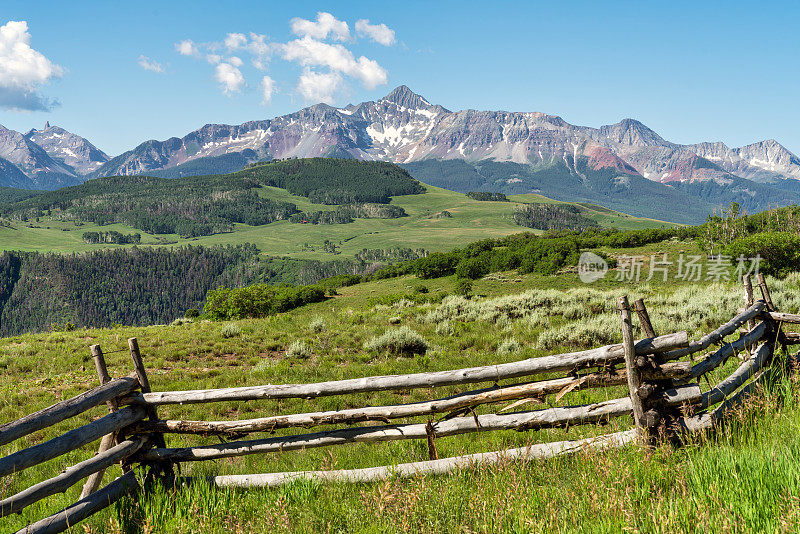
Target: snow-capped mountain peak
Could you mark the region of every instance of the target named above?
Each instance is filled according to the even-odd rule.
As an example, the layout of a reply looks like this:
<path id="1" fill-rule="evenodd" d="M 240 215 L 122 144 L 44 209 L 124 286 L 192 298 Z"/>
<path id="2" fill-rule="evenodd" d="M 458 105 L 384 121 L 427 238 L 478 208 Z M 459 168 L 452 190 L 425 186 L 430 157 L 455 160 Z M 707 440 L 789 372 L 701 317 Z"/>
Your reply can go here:
<path id="1" fill-rule="evenodd" d="M 57 126 L 53 126 L 47 121 L 44 128 L 40 130 L 34 129 L 25 134 L 26 138 L 43 148 L 51 158 L 71 168 L 79 175 L 85 175 L 98 169 L 110 159 L 105 153 L 98 149 L 86 139 Z"/>

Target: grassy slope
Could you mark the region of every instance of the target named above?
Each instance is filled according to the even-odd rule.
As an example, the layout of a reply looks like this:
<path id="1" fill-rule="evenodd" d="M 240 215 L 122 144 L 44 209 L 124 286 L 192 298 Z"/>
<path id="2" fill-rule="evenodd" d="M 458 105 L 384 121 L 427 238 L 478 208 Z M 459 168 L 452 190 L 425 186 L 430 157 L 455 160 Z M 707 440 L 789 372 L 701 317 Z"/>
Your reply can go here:
<path id="1" fill-rule="evenodd" d="M 517 202 L 482 202 L 473 200 L 462 194 L 427 185 L 428 191 L 424 194 L 395 197 L 392 203 L 405 209 L 409 216 L 397 219 L 358 219 L 352 223 L 339 225 L 301 225 L 283 221 L 256 227 L 238 225 L 235 232 L 185 240 L 176 235 L 150 235 L 120 224 L 99 227 L 93 224 L 78 225 L 43 218 L 30 224 L 13 222 L 11 228 L 0 226 L 0 250 L 17 250 L 70 253 L 106 248 L 110 245 L 92 245 L 82 242 L 83 232 L 116 230 L 125 233 L 140 232 L 143 245 L 178 245 L 187 244 L 206 245 L 254 243 L 265 254 L 324 260 L 350 256 L 364 249 L 374 249 L 398 246 L 443 251 L 484 238 L 497 237 L 528 230 L 513 223 L 511 215 Z M 606 226 L 616 226 L 623 229 L 672 225 L 659 221 L 638 218 L 597 207 L 582 207 L 583 214 Z M 259 192 L 262 196 L 294 203 L 303 211 L 317 211 L 335 207 L 309 203 L 307 198 L 293 195 L 282 189 L 264 186 Z M 326 239 L 342 244 L 340 257 L 324 253 L 321 246 Z M 533 201 L 530 195 L 520 195 L 519 202 L 551 201 L 542 196 Z M 454 216 L 448 219 L 431 218 L 445 209 Z"/>
<path id="2" fill-rule="evenodd" d="M 119 514 L 111 509 L 89 521 L 89 532 L 123 532 L 127 519 L 143 513 L 154 520 L 128 532 L 213 533 L 278 531 L 311 532 L 499 532 L 617 532 L 798 531 L 800 525 L 800 402 L 797 385 L 780 406 L 773 401 L 750 407 L 743 418 L 713 442 L 674 451 L 666 448 L 647 453 L 636 449 L 466 472 L 452 476 L 359 485 L 316 486 L 302 482 L 279 490 L 215 491 L 203 485 L 130 504 Z M 99 342 L 106 351 L 112 375 L 129 373 L 126 338 L 137 335 L 155 390 L 327 380 L 380 374 L 449 369 L 562 352 L 558 346 L 543 348 L 542 339 L 559 339 L 570 348 L 592 345 L 599 334 L 618 340 L 614 295 L 646 296 L 656 330 L 664 332 L 686 327 L 695 338 L 731 317 L 740 303 L 739 289 L 729 285 L 697 287 L 656 282 L 622 286 L 610 279 L 586 289 L 572 272 L 552 277 L 509 273 L 476 283 L 475 292 L 488 298 L 517 294 L 528 289 L 546 289 L 553 303 L 519 320 L 427 321 L 423 317 L 437 306 L 379 303 L 391 295 L 414 294 L 413 288 L 423 283 L 434 297 L 453 291 L 453 278 L 421 282 L 413 278 L 383 280 L 342 289 L 337 298 L 268 319 L 238 321 L 240 336 L 222 338 L 222 324 L 212 323 L 80 331 L 21 336 L 0 340 L 0 421 L 10 420 L 93 386 L 96 380 L 87 347 Z M 182 473 L 194 475 L 360 467 L 426 459 L 425 442 L 397 442 L 373 445 L 354 445 L 182 466 Z M 161 417 L 228 419 L 369 404 L 408 402 L 431 397 L 431 390 L 363 394 L 353 398 L 163 407 Z M 610 432 L 631 425 L 627 417 L 605 426 L 531 432 L 498 432 L 439 439 L 439 455 L 446 456 Z M 386 331 L 393 316 L 423 335 L 433 346 L 425 357 L 397 358 L 363 351 L 363 342 Z M 9 494 L 93 452 L 94 447 L 2 481 L 2 493 Z M 3 531 L 11 531 L 76 499 L 80 485 L 18 516 L 0 520 Z M 770 281 L 779 308 L 797 312 L 800 305 L 800 276 L 781 283 Z M 576 404 L 626 395 L 626 389 L 569 392 L 563 401 Z M 693 242 L 659 244 L 623 251 L 632 254 L 696 252 Z M 285 355 L 286 346 L 298 338 L 309 346 L 313 356 L 302 360 Z M 522 346 L 517 353 L 498 355 L 497 345 L 512 337 Z M 21 447 L 38 442 L 49 435 L 43 431 L 20 441 Z M 198 442 L 194 439 L 169 436 L 170 446 Z M 308 325 L 319 318 L 327 327 L 316 333 Z M 750 423 L 746 419 L 761 411 L 767 415 Z M 0 455 L 14 451 L 16 445 L 0 448 Z M 735 358 L 717 376 L 738 365 Z"/>

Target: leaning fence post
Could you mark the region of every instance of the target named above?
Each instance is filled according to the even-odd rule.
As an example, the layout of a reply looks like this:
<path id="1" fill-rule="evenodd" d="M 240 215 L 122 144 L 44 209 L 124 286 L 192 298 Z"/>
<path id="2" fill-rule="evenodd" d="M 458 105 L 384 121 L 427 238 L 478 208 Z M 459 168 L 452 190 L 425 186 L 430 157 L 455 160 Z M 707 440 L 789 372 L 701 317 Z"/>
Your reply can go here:
<path id="1" fill-rule="evenodd" d="M 133 337 L 128 340 L 131 358 L 140 386 L 142 393 L 151 393 L 151 388 L 140 352 L 137 338 Z M 157 448 L 166 448 L 166 445 L 163 434 L 161 432 L 152 434 L 153 442 Z M 154 423 L 158 421 L 157 409 L 152 405 L 147 405 L 146 407 L 149 420 Z M 163 474 L 171 478 L 173 475 L 172 466 L 168 463 L 161 466 Z"/>
<path id="2" fill-rule="evenodd" d="M 633 410 L 634 420 L 639 438 L 644 441 L 647 436 L 647 428 L 642 400 L 639 394 L 639 389 L 641 385 L 641 378 L 638 367 L 636 363 L 636 358 L 631 313 L 627 297 L 622 295 L 618 300 L 618 308 L 620 312 L 622 329 L 624 355 L 629 393 Z"/>
<path id="3" fill-rule="evenodd" d="M 656 335 L 644 302 L 641 297 L 634 302 L 634 307 L 645 335 L 649 338 L 654 338 Z"/>
<path id="4" fill-rule="evenodd" d="M 756 276 L 758 284 L 769 311 L 776 311 L 774 304 L 762 273 L 758 272 Z"/>
<path id="5" fill-rule="evenodd" d="M 108 372 L 103 353 L 100 345 L 96 344 L 90 347 L 96 369 L 101 385 L 109 382 L 111 378 Z M 99 489 L 101 485 L 106 469 L 102 469 L 89 476 L 82 489 L 81 496 L 82 500 Z M 113 433 L 103 436 L 98 450 L 98 454 L 105 452 L 114 446 L 116 441 L 116 434 Z M 113 399 L 106 402 L 110 412 L 115 412 L 118 408 L 117 401 Z"/>

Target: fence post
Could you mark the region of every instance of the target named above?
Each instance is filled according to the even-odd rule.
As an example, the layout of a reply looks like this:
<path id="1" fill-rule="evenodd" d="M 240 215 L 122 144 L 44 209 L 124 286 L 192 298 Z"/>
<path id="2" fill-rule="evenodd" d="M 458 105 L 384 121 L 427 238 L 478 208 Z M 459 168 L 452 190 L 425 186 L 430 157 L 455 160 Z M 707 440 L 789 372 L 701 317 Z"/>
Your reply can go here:
<path id="1" fill-rule="evenodd" d="M 135 372 L 136 372 L 142 393 L 151 393 L 151 388 L 139 348 L 137 338 L 133 337 L 128 339 L 130 353 Z M 156 447 L 162 448 L 166 448 L 166 444 L 164 438 L 163 433 L 157 432 L 152 434 L 152 440 Z M 173 478 L 174 474 L 171 463 L 167 462 L 159 465 L 163 475 L 169 478 Z M 158 421 L 157 411 L 154 405 L 146 406 L 149 420 L 154 423 Z"/>
<path id="2" fill-rule="evenodd" d="M 96 344 L 90 347 L 99 380 L 101 385 L 109 382 L 111 378 L 108 372 L 103 353 L 100 345 Z M 101 485 L 105 472 L 105 468 L 89 476 L 82 489 L 81 496 L 82 500 L 99 489 Z M 98 454 L 105 452 L 114 446 L 117 441 L 116 434 L 111 433 L 103 436 L 98 450 Z M 110 412 L 115 412 L 118 408 L 117 401 L 113 399 L 106 402 Z"/>
<path id="3" fill-rule="evenodd" d="M 645 334 L 647 338 L 652 338 L 656 337 L 656 335 L 650 320 L 646 307 L 642 298 L 638 298 L 634 303 L 634 307 L 637 313 L 640 323 Z"/>
<path id="4" fill-rule="evenodd" d="M 618 308 L 620 313 L 622 330 L 624 354 L 629 394 L 632 405 L 635 424 L 639 438 L 643 441 L 647 440 L 648 432 L 643 405 L 639 390 L 642 382 L 636 360 L 634 340 L 631 313 L 627 296 L 621 296 L 618 300 Z"/>
<path id="5" fill-rule="evenodd" d="M 756 276 L 758 284 L 769 311 L 776 311 L 774 304 L 762 273 L 758 272 Z"/>

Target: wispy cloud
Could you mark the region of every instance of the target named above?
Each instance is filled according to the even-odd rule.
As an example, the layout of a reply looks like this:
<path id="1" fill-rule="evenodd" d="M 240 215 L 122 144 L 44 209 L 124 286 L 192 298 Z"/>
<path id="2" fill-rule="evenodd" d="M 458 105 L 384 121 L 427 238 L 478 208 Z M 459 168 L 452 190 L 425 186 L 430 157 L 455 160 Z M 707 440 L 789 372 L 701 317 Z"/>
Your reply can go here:
<path id="1" fill-rule="evenodd" d="M 297 38 L 284 42 L 269 41 L 265 35 L 252 32 L 248 34 L 235 32 L 227 33 L 221 41 L 202 43 L 198 44 L 191 40 L 184 40 L 174 46 L 180 55 L 202 57 L 214 67 L 214 77 L 226 95 L 241 92 L 246 85 L 245 73 L 248 67 L 245 62 L 261 71 L 267 71 L 273 58 L 279 58 L 302 67 L 302 72 L 295 85 L 295 91 L 307 101 L 332 103 L 337 93 L 346 87 L 346 79 L 355 80 L 368 90 L 388 83 L 388 72 L 376 61 L 365 56 L 356 57 L 349 48 L 349 43 L 353 41 L 348 23 L 326 12 L 319 12 L 315 21 L 295 17 L 289 22 L 290 30 Z M 384 24 L 372 24 L 366 19 L 359 19 L 355 25 L 357 34 L 385 46 L 396 43 L 395 32 Z M 261 75 L 262 104 L 269 103 L 276 91 L 277 83 L 271 76 Z"/>
<path id="2" fill-rule="evenodd" d="M 362 56 L 356 60 L 353 54 L 342 45 L 325 43 L 308 36 L 295 40 L 284 45 L 284 59 L 296 62 L 303 66 L 324 66 L 335 72 L 340 73 L 359 79 L 366 89 L 372 89 L 387 82 L 387 71 L 375 61 Z"/>
<path id="3" fill-rule="evenodd" d="M 347 23 L 336 19 L 332 14 L 325 12 L 318 12 L 316 22 L 300 18 L 293 18 L 290 22 L 291 32 L 301 37 L 311 37 L 315 39 L 326 39 L 330 34 L 335 40 L 346 41 L 350 40 L 350 31 Z"/>
<path id="4" fill-rule="evenodd" d="M 242 88 L 246 85 L 244 77 L 240 70 L 236 66 L 223 62 L 216 66 L 214 75 L 215 79 L 219 83 L 222 88 L 224 93 L 230 95 L 230 94 L 240 92 Z"/>
<path id="5" fill-rule="evenodd" d="M 390 29 L 387 25 L 382 23 L 374 25 L 370 23 L 368 19 L 361 19 L 356 22 L 355 27 L 357 35 L 370 38 L 374 41 L 385 46 L 391 46 L 396 42 L 394 30 Z"/>
<path id="6" fill-rule="evenodd" d="M 271 102 L 273 94 L 276 92 L 276 88 L 274 80 L 269 76 L 265 75 L 262 79 L 261 85 L 262 97 L 262 104 L 265 105 L 269 104 Z"/>
<path id="7" fill-rule="evenodd" d="M 186 56 L 199 56 L 200 54 L 199 50 L 196 44 L 190 39 L 187 39 L 175 44 L 175 48 L 177 52 L 181 55 Z"/>
<path id="8" fill-rule="evenodd" d="M 237 50 L 243 48 L 247 42 L 247 38 L 244 34 L 240 33 L 228 33 L 224 41 L 225 46 L 230 50 Z"/>
<path id="9" fill-rule="evenodd" d="M 31 38 L 26 21 L 10 21 L 0 27 L 0 107 L 8 109 L 24 111 L 41 111 L 50 109 L 57 103 L 40 94 L 39 89 L 51 80 L 62 76 L 65 70 L 51 61 L 42 54 L 30 46 Z"/>
<path id="10" fill-rule="evenodd" d="M 144 55 L 140 55 L 138 59 L 138 63 L 144 70 L 153 72 L 158 73 L 164 73 L 165 69 L 162 64 Z"/>
<path id="11" fill-rule="evenodd" d="M 307 68 L 300 77 L 297 84 L 297 91 L 308 101 L 317 102 L 321 102 L 329 104 L 333 103 L 335 94 L 342 82 L 342 78 L 340 74 L 336 72 L 318 73 Z"/>

